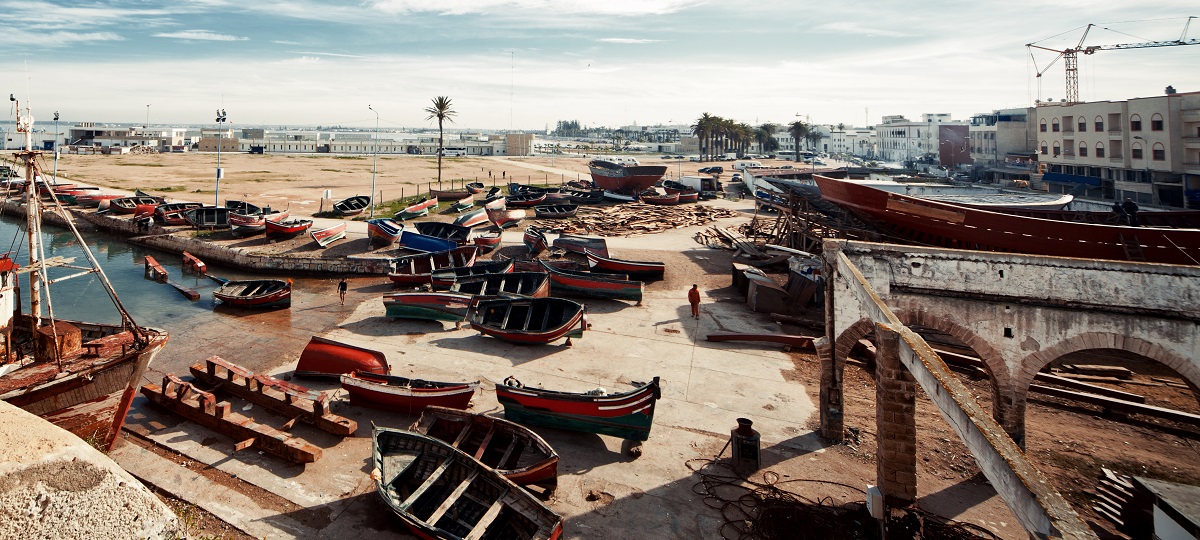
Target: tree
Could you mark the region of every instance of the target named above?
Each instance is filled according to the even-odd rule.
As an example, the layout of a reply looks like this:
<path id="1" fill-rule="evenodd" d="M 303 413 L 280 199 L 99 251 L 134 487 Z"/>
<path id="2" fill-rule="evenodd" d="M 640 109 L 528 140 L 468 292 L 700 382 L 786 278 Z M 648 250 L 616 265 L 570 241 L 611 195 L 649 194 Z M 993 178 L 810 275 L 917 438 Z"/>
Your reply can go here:
<path id="1" fill-rule="evenodd" d="M 800 162 L 800 145 L 801 141 L 807 139 L 810 132 L 810 126 L 802 121 L 797 120 L 788 125 L 788 132 L 794 139 L 796 148 L 795 157 L 795 161 Z"/>
<path id="2" fill-rule="evenodd" d="M 761 151 L 768 154 L 776 151 L 779 147 L 778 140 L 774 138 L 774 134 L 778 131 L 779 126 L 772 123 L 765 123 L 754 130 L 754 134 L 755 140 L 759 143 Z"/>
<path id="3" fill-rule="evenodd" d="M 706 155 L 706 142 L 709 146 L 707 155 L 711 155 L 711 139 L 716 122 L 720 119 L 705 112 L 701 116 L 691 127 L 693 134 L 699 138 L 700 162 L 704 162 Z"/>
<path id="4" fill-rule="evenodd" d="M 437 96 L 432 101 L 432 105 L 423 110 L 429 114 L 427 120 L 436 118 L 438 122 L 439 132 L 438 165 L 438 174 L 437 181 L 441 184 L 442 168 L 442 161 L 444 145 L 444 122 L 448 120 L 453 122 L 452 118 L 457 112 L 451 109 L 451 99 L 445 96 Z"/>

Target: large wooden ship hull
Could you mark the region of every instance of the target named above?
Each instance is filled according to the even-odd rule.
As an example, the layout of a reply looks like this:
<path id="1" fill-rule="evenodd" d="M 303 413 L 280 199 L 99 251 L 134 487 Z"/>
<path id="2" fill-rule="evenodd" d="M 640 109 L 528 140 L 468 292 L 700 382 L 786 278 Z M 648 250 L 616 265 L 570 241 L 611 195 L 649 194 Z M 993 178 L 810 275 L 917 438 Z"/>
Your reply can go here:
<path id="1" fill-rule="evenodd" d="M 1093 224 L 1027 217 L 951 204 L 898 194 L 818 175 L 814 177 L 824 198 L 845 208 L 864 220 L 891 234 L 920 244 L 951 248 L 1093 259 L 1130 260 L 1195 266 L 1200 259 L 1200 229 L 1182 229 Z"/>
<path id="2" fill-rule="evenodd" d="M 666 166 L 656 166 L 645 165 L 627 166 L 604 160 L 592 160 L 588 164 L 592 179 L 596 186 L 607 191 L 630 195 L 640 193 L 658 182 L 666 172 Z"/>

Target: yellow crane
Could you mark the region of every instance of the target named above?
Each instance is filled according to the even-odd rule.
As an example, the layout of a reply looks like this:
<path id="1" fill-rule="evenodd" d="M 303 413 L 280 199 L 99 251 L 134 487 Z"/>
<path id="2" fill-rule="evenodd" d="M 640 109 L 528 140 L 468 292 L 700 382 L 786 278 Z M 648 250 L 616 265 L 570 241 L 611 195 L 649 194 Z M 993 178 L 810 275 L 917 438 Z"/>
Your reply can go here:
<path id="1" fill-rule="evenodd" d="M 1185 45 L 1200 45 L 1200 39 L 1187 39 L 1187 34 L 1192 20 L 1196 16 L 1189 16 L 1186 20 L 1184 27 L 1179 39 L 1175 40 L 1120 44 L 1083 46 L 1092 27 L 1106 28 L 1095 24 L 1088 24 L 1085 28 L 1082 36 L 1076 46 L 1065 49 L 1055 49 L 1031 43 L 1027 45 L 1036 70 L 1037 62 L 1032 49 L 1039 49 L 1057 53 L 1059 54 L 1042 69 L 1038 69 L 1036 77 L 1040 78 L 1047 71 L 1060 59 L 1064 61 L 1066 85 L 1066 102 L 1075 103 L 1079 102 L 1078 75 L 1078 54 L 1090 55 L 1102 50 L 1113 50 L 1163 47 Z"/>

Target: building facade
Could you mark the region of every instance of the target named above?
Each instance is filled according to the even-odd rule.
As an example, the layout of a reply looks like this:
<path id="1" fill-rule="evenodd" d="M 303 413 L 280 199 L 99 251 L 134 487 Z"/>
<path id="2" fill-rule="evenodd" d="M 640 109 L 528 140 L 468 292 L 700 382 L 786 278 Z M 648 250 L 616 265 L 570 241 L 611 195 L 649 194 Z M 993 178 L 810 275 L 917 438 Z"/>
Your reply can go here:
<path id="1" fill-rule="evenodd" d="M 1045 173 L 1043 179 L 1052 191 L 1084 193 L 1088 196 L 1121 201 L 1128 198 L 1140 204 L 1153 204 L 1173 207 L 1200 206 L 1200 92 L 1178 93 L 1169 88 L 1166 95 L 1117 101 L 1074 103 L 1043 103 L 1036 106 L 1037 151 Z"/>
<path id="2" fill-rule="evenodd" d="M 939 137 L 939 125 L 965 125 L 964 121 L 953 121 L 948 113 L 924 113 L 919 121 L 910 120 L 901 115 L 884 116 L 881 124 L 876 126 L 879 158 L 887 161 L 900 162 L 922 162 L 930 164 L 937 164 L 940 144 Z"/>
<path id="3" fill-rule="evenodd" d="M 1035 116 L 1035 108 L 1010 108 L 973 116 L 970 122 L 970 154 L 974 167 L 974 179 L 986 181 L 1030 180 L 1030 175 L 1036 173 L 1037 159 L 1037 140 L 1035 124 L 1032 120 Z"/>

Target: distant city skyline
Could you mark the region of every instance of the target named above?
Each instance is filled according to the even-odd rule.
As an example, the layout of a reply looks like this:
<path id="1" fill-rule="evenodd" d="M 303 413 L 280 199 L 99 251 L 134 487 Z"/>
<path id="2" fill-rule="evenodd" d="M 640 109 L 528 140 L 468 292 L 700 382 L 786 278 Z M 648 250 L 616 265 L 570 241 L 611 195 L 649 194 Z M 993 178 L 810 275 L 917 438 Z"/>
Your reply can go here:
<path id="1" fill-rule="evenodd" d="M 585 126 L 690 124 L 704 112 L 754 125 L 804 120 L 819 124 L 874 125 L 884 116 L 947 113 L 963 121 L 973 114 L 1065 97 L 1063 62 L 1051 66 L 1040 80 L 1033 75 L 1052 61 L 1054 53 L 1025 49 L 1032 42 L 1059 49 L 1077 45 L 1087 23 L 1096 23 L 1084 45 L 1166 41 L 1200 36 L 1200 22 L 1182 35 L 1187 16 L 1200 14 L 1194 1 L 1037 2 L 904 4 L 872 1 L 814 6 L 729 0 L 717 3 L 700 0 L 448 0 L 436 3 L 407 0 L 369 0 L 349 6 L 305 0 L 239 3 L 228 0 L 197 0 L 185 3 L 129 0 L 53 1 L 3 1 L 6 54 L 0 61 L 6 91 L 30 105 L 41 129 L 58 110 L 65 121 L 159 125 L 206 125 L 224 108 L 230 125 L 374 127 L 377 109 L 382 129 L 434 127 L 422 111 L 434 96 L 449 95 L 458 114 L 450 127 L 485 130 L 543 130 L 561 120 L 576 120 Z M 1160 95 L 1168 84 L 1180 92 L 1200 91 L 1200 45 L 1102 51 L 1078 57 L 1081 101 L 1119 100 Z"/>

